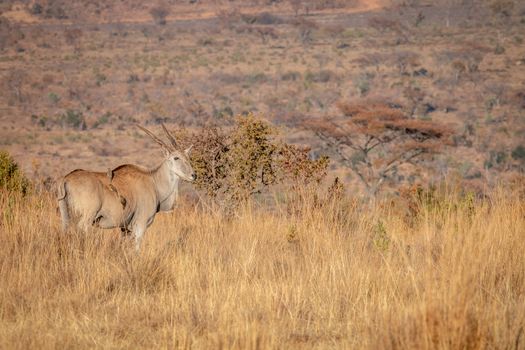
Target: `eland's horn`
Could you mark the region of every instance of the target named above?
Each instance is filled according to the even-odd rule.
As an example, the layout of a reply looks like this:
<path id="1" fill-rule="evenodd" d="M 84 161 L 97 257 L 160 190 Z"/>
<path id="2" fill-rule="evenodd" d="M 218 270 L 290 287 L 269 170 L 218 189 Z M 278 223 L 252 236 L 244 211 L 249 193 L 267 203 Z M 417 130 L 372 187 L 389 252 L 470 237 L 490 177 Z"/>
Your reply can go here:
<path id="1" fill-rule="evenodd" d="M 174 136 L 172 136 L 170 132 L 169 132 L 164 124 L 165 123 L 161 123 L 161 125 L 166 135 L 170 141 L 173 147 L 178 148 L 178 144 Z"/>
<path id="2" fill-rule="evenodd" d="M 152 132 L 138 124 L 135 125 L 147 134 L 157 143 L 162 147 L 167 150 L 170 151 L 170 147 L 163 141 L 155 135 Z"/>

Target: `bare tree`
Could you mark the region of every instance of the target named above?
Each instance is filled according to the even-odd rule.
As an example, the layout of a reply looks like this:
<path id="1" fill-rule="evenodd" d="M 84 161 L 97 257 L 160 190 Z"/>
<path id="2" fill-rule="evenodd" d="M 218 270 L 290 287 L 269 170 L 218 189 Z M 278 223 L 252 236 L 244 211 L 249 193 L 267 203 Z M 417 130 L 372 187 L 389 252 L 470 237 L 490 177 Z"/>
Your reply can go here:
<path id="1" fill-rule="evenodd" d="M 435 122 L 408 118 L 401 109 L 392 108 L 383 104 L 360 104 L 342 103 L 338 105 L 343 116 L 328 117 L 311 121 L 307 123 L 317 136 L 339 155 L 343 161 L 358 177 L 370 195 L 376 195 L 387 180 L 394 180 L 401 166 L 409 164 L 417 165 L 429 156 L 438 152 L 451 132 L 449 128 Z"/>

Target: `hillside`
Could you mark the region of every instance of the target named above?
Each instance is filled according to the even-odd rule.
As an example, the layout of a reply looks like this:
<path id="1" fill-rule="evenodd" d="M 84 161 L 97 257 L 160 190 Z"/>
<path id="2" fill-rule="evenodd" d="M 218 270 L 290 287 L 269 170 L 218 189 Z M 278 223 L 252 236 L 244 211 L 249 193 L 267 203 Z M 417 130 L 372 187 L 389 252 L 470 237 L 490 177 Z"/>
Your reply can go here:
<path id="1" fill-rule="evenodd" d="M 444 177 L 456 176 L 465 179 L 465 184 L 477 190 L 501 180 L 508 180 L 523 173 L 525 162 L 524 136 L 525 87 L 524 10 L 522 5 L 507 1 L 413 2 L 333 1 L 250 2 L 240 1 L 165 1 L 146 6 L 140 1 L 98 2 L 54 1 L 4 2 L 1 9 L 0 76 L 4 92 L 0 97 L 0 146 L 11 152 L 31 176 L 54 177 L 78 167 L 104 169 L 126 162 L 154 165 L 160 157 L 157 149 L 135 129 L 135 122 L 152 126 L 164 121 L 170 128 L 194 128 L 211 123 L 227 124 L 230 116 L 254 111 L 281 128 L 281 136 L 291 142 L 311 146 L 315 154 L 327 154 L 332 157 L 332 172 L 357 186 L 356 177 L 340 160 L 337 154 L 305 127 L 296 121 L 340 114 L 337 103 L 381 101 L 400 108 L 413 119 L 439 121 L 455 131 L 445 150 L 423 168 L 409 167 L 399 177 L 399 182 L 438 181 Z"/>

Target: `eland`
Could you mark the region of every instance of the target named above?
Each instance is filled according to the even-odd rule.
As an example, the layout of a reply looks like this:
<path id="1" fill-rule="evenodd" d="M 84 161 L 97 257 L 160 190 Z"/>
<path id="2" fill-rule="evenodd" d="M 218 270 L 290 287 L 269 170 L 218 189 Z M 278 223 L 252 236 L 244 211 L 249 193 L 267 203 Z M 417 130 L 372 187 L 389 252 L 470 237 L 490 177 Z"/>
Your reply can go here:
<path id="1" fill-rule="evenodd" d="M 181 152 L 176 141 L 162 123 L 162 127 L 170 142 L 170 146 L 145 128 L 137 126 L 162 147 L 165 157 L 160 165 L 152 169 L 147 169 L 131 164 L 124 164 L 106 172 L 96 172 L 79 169 L 72 171 L 61 179 L 58 186 L 58 199 L 61 218 L 64 231 L 68 229 L 70 221 L 70 215 L 78 218 L 78 228 L 85 232 L 91 227 L 97 227 L 105 229 L 120 228 L 123 233 L 131 233 L 135 239 L 136 248 L 139 249 L 141 240 L 146 230 L 152 223 L 156 214 L 160 211 L 171 211 L 178 196 L 178 188 L 180 180 L 191 182 L 195 180 L 196 176 L 189 160 L 191 147 Z"/>

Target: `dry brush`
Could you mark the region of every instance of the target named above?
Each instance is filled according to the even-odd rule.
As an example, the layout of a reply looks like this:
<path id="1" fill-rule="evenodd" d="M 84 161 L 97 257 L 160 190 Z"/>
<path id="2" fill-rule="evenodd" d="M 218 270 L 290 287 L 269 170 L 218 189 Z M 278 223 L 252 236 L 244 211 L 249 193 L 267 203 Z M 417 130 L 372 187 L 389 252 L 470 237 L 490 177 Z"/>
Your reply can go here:
<path id="1" fill-rule="evenodd" d="M 525 202 L 518 190 L 497 190 L 483 200 L 453 190 L 431 192 L 411 198 L 413 211 L 408 213 L 397 202 L 385 201 L 371 207 L 354 198 L 325 195 L 311 189 L 287 194 L 276 194 L 273 209 L 262 208 L 254 203 L 239 208 L 236 216 L 228 218 L 185 204 L 156 220 L 139 254 L 117 233 L 94 231 L 87 235 L 61 235 L 55 201 L 47 194 L 35 194 L 21 198 L 2 191 L 0 199 L 0 348 L 291 348 L 439 348 L 525 348 L 525 265 L 524 252 Z"/>

